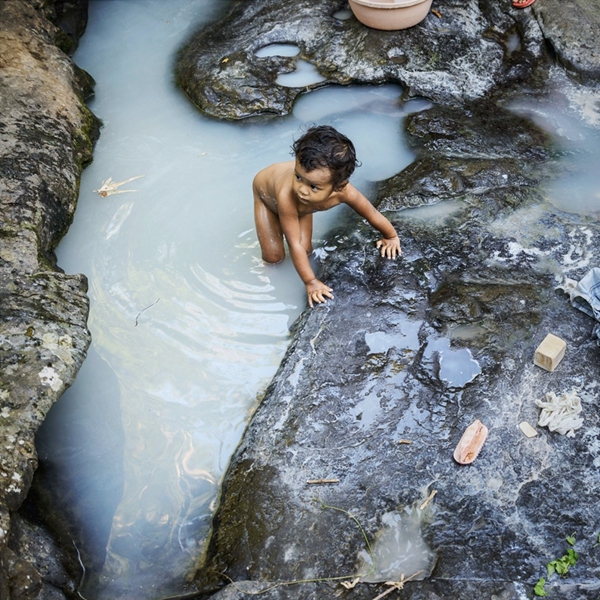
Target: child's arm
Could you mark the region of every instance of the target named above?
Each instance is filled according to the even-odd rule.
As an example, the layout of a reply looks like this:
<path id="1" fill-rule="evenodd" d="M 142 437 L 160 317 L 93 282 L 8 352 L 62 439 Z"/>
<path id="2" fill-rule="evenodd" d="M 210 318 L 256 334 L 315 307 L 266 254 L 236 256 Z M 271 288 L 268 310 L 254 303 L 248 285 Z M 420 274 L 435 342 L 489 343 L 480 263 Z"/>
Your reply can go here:
<path id="1" fill-rule="evenodd" d="M 285 211 L 280 211 L 280 221 L 284 235 L 287 241 L 293 263 L 300 277 L 305 285 L 309 305 L 313 308 L 313 302 L 322 303 L 326 301 L 326 297 L 333 298 L 332 289 L 316 278 L 313 270 L 308 259 L 306 248 L 301 244 L 301 237 L 300 218 L 292 212 Z"/>
<path id="2" fill-rule="evenodd" d="M 345 197 L 344 202 L 362 217 L 366 219 L 370 224 L 382 234 L 383 238 L 377 242 L 376 247 L 380 249 L 381 257 L 394 258 L 402 253 L 399 239 L 396 230 L 387 218 L 382 214 L 369 202 L 365 196 L 349 183 L 344 190 Z"/>

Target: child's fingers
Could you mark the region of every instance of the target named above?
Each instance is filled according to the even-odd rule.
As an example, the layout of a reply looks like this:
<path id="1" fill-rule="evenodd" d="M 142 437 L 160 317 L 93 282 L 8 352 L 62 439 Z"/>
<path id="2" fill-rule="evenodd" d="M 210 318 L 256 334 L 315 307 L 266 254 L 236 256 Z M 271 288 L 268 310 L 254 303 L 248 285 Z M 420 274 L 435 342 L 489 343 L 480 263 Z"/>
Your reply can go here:
<path id="1" fill-rule="evenodd" d="M 335 298 L 332 293 L 332 288 L 327 287 L 326 289 L 318 290 L 313 291 L 309 293 L 308 298 L 309 305 L 312 309 L 313 305 L 314 307 L 313 302 L 320 303 L 325 303 L 326 301 L 325 295 L 326 296 L 331 299 Z"/>
<path id="2" fill-rule="evenodd" d="M 380 256 L 390 258 L 395 258 L 401 254 L 401 247 L 394 245 L 384 245 L 382 242 L 380 246 Z"/>

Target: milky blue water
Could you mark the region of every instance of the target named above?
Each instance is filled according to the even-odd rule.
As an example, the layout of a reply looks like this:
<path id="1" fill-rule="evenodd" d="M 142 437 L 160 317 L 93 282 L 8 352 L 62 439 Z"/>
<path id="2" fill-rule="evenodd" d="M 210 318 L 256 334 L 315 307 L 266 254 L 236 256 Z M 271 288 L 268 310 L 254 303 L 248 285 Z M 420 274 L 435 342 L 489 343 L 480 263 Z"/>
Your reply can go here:
<path id="1" fill-rule="evenodd" d="M 413 161 L 401 134 L 404 115 L 427 106 L 423 101 L 399 102 L 399 86 L 321 89 L 300 98 L 291 117 L 262 122 L 229 123 L 203 118 L 174 86 L 172 72 L 175 54 L 195 27 L 219 16 L 231 3 L 221 0 L 91 0 L 89 26 L 74 60 L 96 79 L 96 96 L 89 106 L 105 122 L 92 165 L 84 172 L 75 222 L 58 249 L 59 265 L 68 273 L 85 272 L 90 282 L 92 349 L 76 382 L 58 403 L 44 433 L 42 455 L 61 472 L 68 473 L 85 518 L 96 522 L 89 526 L 88 544 L 107 560 L 99 571 L 88 565 L 81 593 L 90 598 L 155 598 L 184 589 L 184 581 L 202 549 L 222 475 L 252 413 L 288 346 L 290 327 L 306 305 L 304 288 L 289 259 L 277 267 L 263 265 L 253 225 L 251 182 L 255 172 L 275 161 L 290 160 L 290 145 L 308 123 L 332 124 L 354 140 L 362 166 L 351 179 L 359 189 L 368 190 L 369 182 L 389 177 Z M 315 216 L 315 246 L 323 256 L 325 236 L 344 208 Z M 102 197 L 97 192 L 110 177 L 119 193 Z"/>

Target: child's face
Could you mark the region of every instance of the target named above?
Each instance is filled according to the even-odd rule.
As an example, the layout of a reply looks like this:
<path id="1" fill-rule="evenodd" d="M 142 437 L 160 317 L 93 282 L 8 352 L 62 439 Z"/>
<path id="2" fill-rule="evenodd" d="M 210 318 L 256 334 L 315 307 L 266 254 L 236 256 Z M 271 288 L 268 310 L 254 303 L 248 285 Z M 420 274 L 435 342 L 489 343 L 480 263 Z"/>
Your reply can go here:
<path id="1" fill-rule="evenodd" d="M 333 193 L 332 175 L 331 170 L 327 168 L 318 168 L 307 172 L 296 159 L 294 176 L 293 177 L 293 190 L 300 203 L 307 205 L 318 203 L 327 199 Z"/>

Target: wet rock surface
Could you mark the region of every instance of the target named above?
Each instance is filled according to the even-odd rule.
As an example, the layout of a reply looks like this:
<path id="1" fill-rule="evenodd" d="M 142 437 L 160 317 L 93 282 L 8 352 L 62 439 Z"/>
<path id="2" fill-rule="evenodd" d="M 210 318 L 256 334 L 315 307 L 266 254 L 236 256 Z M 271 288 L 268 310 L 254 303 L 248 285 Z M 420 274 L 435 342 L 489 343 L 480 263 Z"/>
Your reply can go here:
<path id="1" fill-rule="evenodd" d="M 303 89 L 278 86 L 277 76 L 293 71 L 298 60 L 311 61 L 327 80 L 315 85 L 400 82 L 407 96 L 425 96 L 437 105 L 408 119 L 406 127 L 419 157 L 407 169 L 379 185 L 373 198 L 398 227 L 405 254 L 397 261 L 382 261 L 373 249 L 374 232 L 352 218 L 330 235 L 335 250 L 322 261 L 322 277 L 335 288 L 336 300 L 305 313 L 295 329 L 294 341 L 252 422 L 227 474 L 208 553 L 196 579 L 201 597 L 282 599 L 344 597 L 372 599 L 390 586 L 361 583 L 347 592 L 335 578 L 362 574 L 359 557 L 391 514 L 416 520 L 415 534 L 434 556 L 423 565 L 425 580 L 409 582 L 389 598 L 532 598 L 532 588 L 548 561 L 564 555 L 567 535 L 574 534 L 580 559 L 567 579 L 553 578 L 547 588 L 562 599 L 597 598 L 600 569 L 597 541 L 599 426 L 596 408 L 599 349 L 591 334 L 596 322 L 570 306 L 566 295 L 555 287 L 567 276 L 578 280 L 598 259 L 598 218 L 560 212 L 545 201 L 541 184 L 561 173 L 560 152 L 549 135 L 507 109 L 515 95 L 542 100 L 553 82 L 574 114 L 586 108 L 597 126 L 597 5 L 586 0 L 566 5 L 558 0 L 538 0 L 530 10 L 512 10 L 510 3 L 441 1 L 420 25 L 403 32 L 378 32 L 335 16 L 346 4 L 338 0 L 288 2 L 265 0 L 236 3 L 222 21 L 199 33 L 181 53 L 177 79 L 194 103 L 209 115 L 228 119 L 287 114 Z M 62 52 L 72 50 L 85 24 L 85 2 L 6 0 L 0 4 L 0 194 L 2 221 L 0 249 L 0 356 L 2 364 L 0 395 L 0 598 L 64 598 L 74 594 L 78 584 L 77 557 L 58 546 L 23 505 L 37 463 L 33 437 L 52 404 L 73 380 L 88 347 L 86 278 L 61 274 L 52 252 L 72 220 L 80 171 L 90 157 L 98 125 L 82 102 L 92 83 Z M 518 428 L 519 421 L 537 422 L 536 398 L 577 388 L 583 401 L 584 426 L 572 439 L 540 429 L 536 438 L 526 438 Z M 478 418 L 491 430 L 479 458 L 470 466 L 456 465 L 451 455 L 465 428 Z M 550 330 L 568 343 L 567 355 L 556 372 L 548 373 L 532 365 L 533 351 Z M 257 57 L 254 51 L 272 43 L 297 43 L 301 51 L 297 57 Z M 581 93 L 590 100 L 585 107 L 574 98 Z"/>
<path id="2" fill-rule="evenodd" d="M 538 177 L 551 166 L 549 138 L 516 116 L 501 142 L 473 145 L 464 129 L 474 111 L 466 108 L 464 120 L 457 118 L 459 109 L 435 108 L 412 117 L 406 128 L 415 136 L 444 120 L 449 142 L 436 141 L 436 156 L 456 170 L 476 150 L 487 178 L 499 170 L 528 183 L 516 189 L 466 185 L 450 199 L 445 191 L 439 195 L 442 205 L 389 213 L 403 241 L 403 257 L 395 261 L 381 260 L 373 250 L 374 234 L 357 221 L 333 234 L 334 252 L 324 261 L 322 277 L 334 288 L 335 300 L 304 315 L 286 359 L 253 419 L 227 475 L 205 569 L 199 575 L 205 585 L 224 573 L 223 581 L 301 581 L 357 574 L 358 554 L 366 546 L 356 518 L 372 541 L 386 513 L 419 514 L 420 531 L 436 558 L 423 567 L 427 580 L 407 583 L 402 598 L 528 598 L 546 563 L 565 554 L 565 536 L 575 533 L 582 562 L 568 581 L 572 588 L 562 598 L 593 598 L 600 562 L 594 549 L 600 524 L 595 508 L 597 502 L 598 370 L 600 350 L 592 336 L 594 321 L 570 306 L 567 295 L 555 289 L 563 275 L 581 276 L 583 265 L 598 263 L 597 241 L 600 230 L 596 220 L 560 213 L 540 199 L 528 161 L 520 173 L 514 162 L 514 147 L 537 159 Z M 560 393 L 577 388 L 584 403 L 585 427 L 572 439 L 539 428 L 536 438 L 526 438 L 517 426 L 524 420 L 535 426 L 539 411 L 534 402 L 550 391 Z M 465 428 L 478 418 L 490 429 L 480 457 L 470 466 L 459 466 L 451 456 Z M 549 331 L 568 342 L 567 356 L 554 373 L 533 366 L 534 350 Z M 333 595 L 333 582 L 278 587 L 264 595 L 269 598 L 315 598 Z M 395 200 L 389 194 L 390 182 L 382 183 L 379 197 L 392 212 L 415 185 L 408 176 L 395 182 Z M 362 584 L 346 594 L 370 599 L 386 588 Z M 429 169 L 431 140 L 423 135 L 421 153 L 414 166 Z M 216 598 L 246 598 L 237 585 L 229 584 Z M 452 123 L 460 125 L 465 138 L 452 137 Z M 335 484 L 308 484 L 314 479 L 337 479 Z M 570 263 L 574 243 L 581 264 Z M 422 511 L 418 509 L 434 490 L 437 494 Z M 476 122 L 483 142 L 486 126 Z M 430 166 L 438 183 L 443 177 Z"/>
<path id="3" fill-rule="evenodd" d="M 228 119 L 238 119 L 259 114 L 288 114 L 297 95 L 325 83 L 295 89 L 276 84 L 278 74 L 295 71 L 297 60 L 305 60 L 315 65 L 328 84 L 401 83 L 409 96 L 425 96 L 437 102 L 457 104 L 489 94 L 500 84 L 507 85 L 533 76 L 534 66 L 544 53 L 541 32 L 530 16 L 510 13 L 509 5 L 468 3 L 448 0 L 437 6 L 439 17 L 432 12 L 418 26 L 398 32 L 384 32 L 366 28 L 354 18 L 339 20 L 335 15 L 347 5 L 341 0 L 286 2 L 272 1 L 238 3 L 218 27 L 209 27 L 195 35 L 181 55 L 178 65 L 178 83 L 194 103 L 207 114 Z M 257 57 L 255 51 L 274 43 L 292 43 L 301 49 L 296 57 Z M 513 35 L 519 38 L 518 48 L 510 52 L 507 44 Z"/>
<path id="4" fill-rule="evenodd" d="M 406 30 L 387 32 L 366 28 L 353 17 L 347 19 L 337 16 L 348 6 L 344 0 L 325 0 L 321 2 L 264 0 L 260 2 L 238 2 L 217 26 L 210 26 L 194 35 L 179 57 L 177 69 L 178 83 L 194 104 L 207 114 L 221 118 L 238 119 L 261 114 L 288 114 L 299 93 L 328 84 L 397 83 L 404 85 L 406 96 L 423 96 L 443 104 L 457 104 L 484 97 L 522 82 L 539 82 L 545 78 L 545 68 L 557 60 L 574 78 L 589 82 L 596 81 L 600 74 L 600 61 L 596 32 L 600 24 L 598 0 L 579 0 L 571 4 L 556 0 L 540 3 L 527 10 L 512 9 L 511 3 L 440 1 L 420 24 Z M 303 87 L 288 88 L 277 83 L 278 75 L 293 72 L 300 59 L 314 64 L 326 81 Z M 301 50 L 295 57 L 257 57 L 257 50 L 276 43 L 296 44 Z"/>
<path id="5" fill-rule="evenodd" d="M 70 12 L 65 4 L 8 0 L 0 4 L 0 210 L 0 361 L 2 365 L 0 385 L 0 598 L 60 598 L 73 587 L 62 575 L 54 577 L 34 556 L 38 552 L 42 556 L 41 529 L 17 513 L 27 495 L 37 463 L 34 436 L 53 403 L 72 382 L 85 357 L 90 338 L 86 323 L 88 310 L 87 282 L 84 276 L 67 276 L 56 267 L 53 251 L 71 223 L 77 200 L 79 176 L 84 165 L 91 160 L 93 141 L 99 125 L 84 104 L 83 97 L 90 92 L 91 82 L 86 74 L 80 71 L 60 48 L 66 45 L 67 34 L 51 23 L 59 11 L 64 17 Z"/>
<path id="6" fill-rule="evenodd" d="M 600 76 L 600 51 L 597 41 L 597 36 L 600 4 L 595 0 L 579 0 L 573 3 L 566 3 L 559 0 L 549 0 L 548 2 L 536 3 L 532 10 L 540 26 L 545 40 L 549 44 L 557 59 L 562 65 L 577 77 L 585 81 L 597 81 Z"/>
<path id="7" fill-rule="evenodd" d="M 544 103 L 552 90 L 560 89 L 565 111 L 597 128 L 598 106 L 585 115 L 582 99 L 598 93 L 593 67 L 598 44 L 584 27 L 579 38 L 576 24 L 549 2 L 524 11 L 495 3 L 439 3 L 422 24 L 403 32 L 378 32 L 332 16 L 344 3 L 323 1 L 311 14 L 308 3 L 238 3 L 221 23 L 197 34 L 181 55 L 178 82 L 202 111 L 228 120 L 263 114 L 286 114 L 301 90 L 275 85 L 276 74 L 293 70 L 296 58 L 312 61 L 329 83 L 402 82 L 406 95 L 424 95 L 436 105 L 407 118 L 405 128 L 418 157 L 408 168 L 378 185 L 372 199 L 396 226 L 403 245 L 402 259 L 383 261 L 373 248 L 377 233 L 350 216 L 328 239 L 320 277 L 334 288 L 335 300 L 305 312 L 294 330 L 293 343 L 233 458 L 225 479 L 206 558 L 196 577 L 201 598 L 246 599 L 258 592 L 267 599 L 345 597 L 372 599 L 388 590 L 390 598 L 532 598 L 534 585 L 543 575 L 548 593 L 571 600 L 597 597 L 600 556 L 595 550 L 600 524 L 597 514 L 600 423 L 597 408 L 600 349 L 593 333 L 595 321 L 571 306 L 567 295 L 557 288 L 567 277 L 578 280 L 600 259 L 598 216 L 562 212 L 547 201 L 547 184 L 567 170 L 557 137 L 514 109 L 515 98 Z M 339 584 L 363 573 L 368 541 L 374 554 L 390 514 L 414 524 L 412 542 L 426 543 L 432 556 L 421 565 L 396 569 L 396 579 L 422 571 L 399 592 L 384 583 L 391 578 L 378 565 L 368 579 L 348 591 Z M 540 412 L 535 400 L 576 389 L 583 402 L 584 427 L 569 438 L 537 426 L 538 436 L 528 439 L 518 427 L 523 420 L 535 426 Z M 473 465 L 458 465 L 452 454 L 466 428 L 478 418 L 490 429 L 486 443 Z M 552 374 L 533 365 L 534 351 L 549 331 L 567 341 L 567 355 Z M 566 578 L 547 576 L 545 564 L 565 554 L 572 533 L 580 559 Z M 255 58 L 255 49 L 274 43 L 296 43 L 302 52 L 296 57 Z M 596 24 L 600 11 L 582 2 L 573 11 L 587 11 Z"/>

